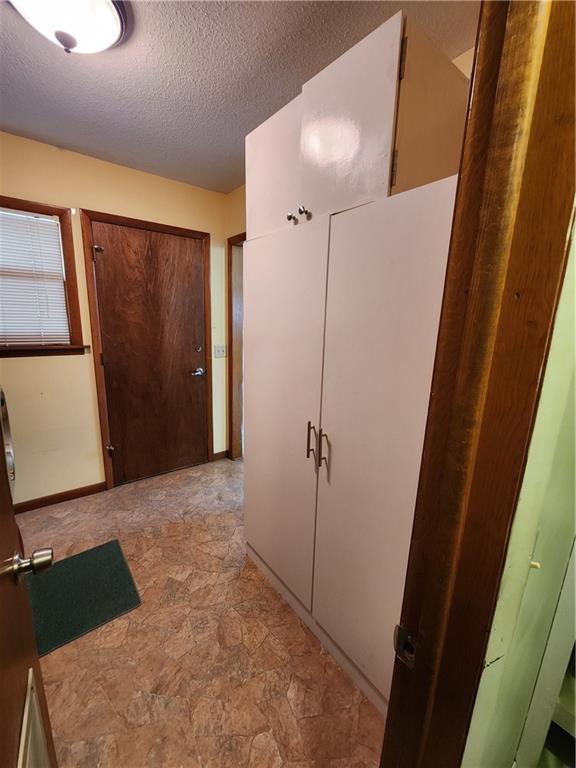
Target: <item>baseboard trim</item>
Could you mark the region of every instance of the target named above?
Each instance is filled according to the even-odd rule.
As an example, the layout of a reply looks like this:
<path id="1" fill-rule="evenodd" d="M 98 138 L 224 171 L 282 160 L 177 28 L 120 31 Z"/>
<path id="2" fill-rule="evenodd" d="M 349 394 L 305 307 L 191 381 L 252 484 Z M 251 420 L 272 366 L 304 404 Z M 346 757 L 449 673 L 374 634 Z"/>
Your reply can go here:
<path id="1" fill-rule="evenodd" d="M 299 617 L 317 637 L 321 644 L 334 659 L 337 663 L 352 679 L 356 685 L 381 713 L 386 718 L 388 702 L 363 673 L 317 622 L 309 611 L 262 559 L 248 542 L 247 547 L 249 556 L 263 573 L 272 586 L 286 601 Z"/>
<path id="2" fill-rule="evenodd" d="M 213 453 L 211 456 L 210 461 L 216 461 L 228 457 L 228 453 L 226 449 L 225 451 L 221 451 L 216 453 Z"/>
<path id="3" fill-rule="evenodd" d="M 14 512 L 20 513 L 59 503 L 94 494 L 106 490 L 106 482 L 101 482 L 95 484 L 68 490 L 46 496 L 17 503 L 14 506 Z"/>

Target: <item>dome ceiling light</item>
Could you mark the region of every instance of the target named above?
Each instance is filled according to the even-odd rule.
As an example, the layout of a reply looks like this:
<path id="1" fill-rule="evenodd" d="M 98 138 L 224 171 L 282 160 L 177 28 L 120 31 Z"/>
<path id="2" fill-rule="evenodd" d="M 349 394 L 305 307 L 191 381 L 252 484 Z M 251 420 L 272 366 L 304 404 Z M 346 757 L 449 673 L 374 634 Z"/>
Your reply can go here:
<path id="1" fill-rule="evenodd" d="M 119 43 L 125 34 L 126 22 L 125 10 L 122 3 L 115 0 L 11 0 L 12 4 L 25 20 L 46 38 L 68 52 L 89 54 L 103 51 Z"/>

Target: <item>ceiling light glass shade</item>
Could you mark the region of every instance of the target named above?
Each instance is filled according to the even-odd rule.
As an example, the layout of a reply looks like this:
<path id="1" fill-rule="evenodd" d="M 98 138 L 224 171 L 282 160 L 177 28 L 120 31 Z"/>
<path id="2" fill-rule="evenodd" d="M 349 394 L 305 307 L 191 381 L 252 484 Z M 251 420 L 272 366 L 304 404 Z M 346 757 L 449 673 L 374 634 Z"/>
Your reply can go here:
<path id="1" fill-rule="evenodd" d="M 110 48 L 120 40 L 124 31 L 124 20 L 117 4 L 111 0 L 11 0 L 12 4 L 28 23 L 49 40 L 68 51 L 76 53 L 96 53 Z"/>

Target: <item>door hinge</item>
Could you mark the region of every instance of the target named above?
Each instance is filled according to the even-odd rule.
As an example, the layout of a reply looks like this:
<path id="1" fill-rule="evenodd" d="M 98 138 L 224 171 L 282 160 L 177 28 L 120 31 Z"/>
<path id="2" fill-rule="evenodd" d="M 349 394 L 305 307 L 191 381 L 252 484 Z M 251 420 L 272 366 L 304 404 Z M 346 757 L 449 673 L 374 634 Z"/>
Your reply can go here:
<path id="1" fill-rule="evenodd" d="M 403 80 L 405 73 L 406 57 L 407 43 L 408 39 L 405 35 L 402 39 L 400 55 L 399 70 L 399 80 Z"/>
<path id="2" fill-rule="evenodd" d="M 97 260 L 96 259 L 96 254 L 103 253 L 104 249 L 102 246 L 96 244 L 92 246 L 93 254 L 93 261 Z"/>
<path id="3" fill-rule="evenodd" d="M 416 643 L 414 638 L 410 635 L 406 629 L 399 625 L 396 625 L 394 633 L 394 647 L 396 657 L 410 669 L 413 669 L 415 663 L 416 649 Z"/>
<path id="4" fill-rule="evenodd" d="M 100 352 L 100 363 L 103 367 L 104 365 L 104 359 L 103 354 L 104 353 Z"/>
<path id="5" fill-rule="evenodd" d="M 398 150 L 394 148 L 393 152 L 390 170 L 390 187 L 392 187 L 396 184 L 398 161 Z"/>
<path id="6" fill-rule="evenodd" d="M 115 449 L 114 445 L 110 444 L 108 445 L 106 445 L 105 448 L 111 458 L 112 458 L 114 453 Z"/>

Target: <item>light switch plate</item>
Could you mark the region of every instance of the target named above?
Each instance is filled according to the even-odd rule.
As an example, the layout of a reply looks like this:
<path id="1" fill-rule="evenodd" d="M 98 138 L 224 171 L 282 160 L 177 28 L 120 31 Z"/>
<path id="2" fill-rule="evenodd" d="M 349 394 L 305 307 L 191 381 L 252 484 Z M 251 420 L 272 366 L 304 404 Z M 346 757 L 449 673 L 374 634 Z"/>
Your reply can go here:
<path id="1" fill-rule="evenodd" d="M 226 345 L 222 344 L 224 345 L 214 345 L 214 358 L 225 358 L 226 356 Z"/>

